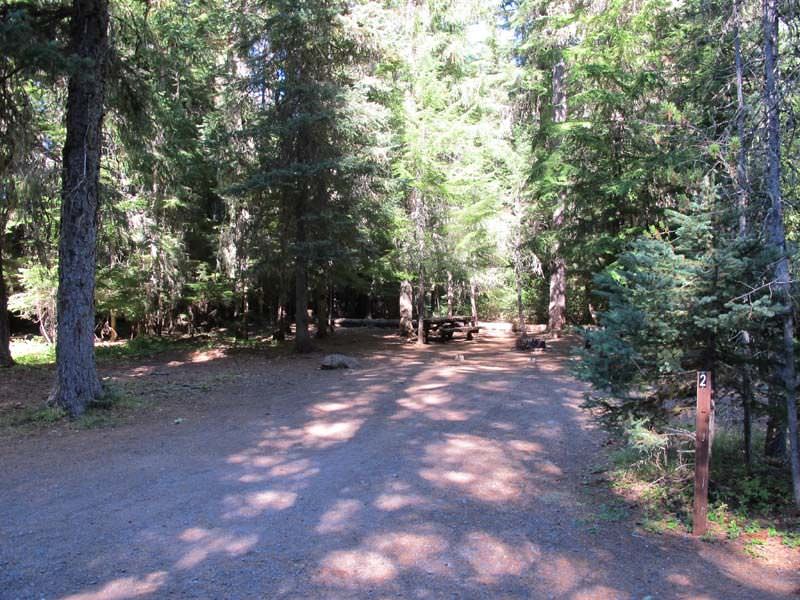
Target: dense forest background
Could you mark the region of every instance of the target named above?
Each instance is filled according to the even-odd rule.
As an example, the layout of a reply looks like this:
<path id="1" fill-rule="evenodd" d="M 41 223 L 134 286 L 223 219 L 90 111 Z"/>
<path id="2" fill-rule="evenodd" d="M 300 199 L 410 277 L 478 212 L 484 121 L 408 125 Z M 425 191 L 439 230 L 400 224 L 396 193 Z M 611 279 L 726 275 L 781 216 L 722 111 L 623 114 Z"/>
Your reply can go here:
<path id="1" fill-rule="evenodd" d="M 35 0 L 3 3 L 0 15 L 0 363 L 12 364 L 8 334 L 34 331 L 59 347 L 59 384 L 53 398 L 77 413 L 100 385 L 70 392 L 69 385 L 91 370 L 85 339 L 197 333 L 225 324 L 243 338 L 266 329 L 282 340 L 293 321 L 297 350 L 311 349 L 311 333 L 324 337 L 334 316 L 398 318 L 401 283 L 412 283 L 418 313 L 470 313 L 473 300 L 480 317 L 546 323 L 551 332 L 588 324 L 581 374 L 598 390 L 587 401 L 614 423 L 642 414 L 655 423 L 669 400 L 686 396 L 686 373 L 698 367 L 715 371 L 720 393 L 740 406 L 746 464 L 756 454 L 792 464 L 795 498 L 800 501 L 796 411 L 795 325 L 797 209 L 798 22 L 795 3 L 772 0 L 651 0 L 561 1 L 420 0 L 394 1 L 280 0 L 75 0 L 71 3 Z"/>

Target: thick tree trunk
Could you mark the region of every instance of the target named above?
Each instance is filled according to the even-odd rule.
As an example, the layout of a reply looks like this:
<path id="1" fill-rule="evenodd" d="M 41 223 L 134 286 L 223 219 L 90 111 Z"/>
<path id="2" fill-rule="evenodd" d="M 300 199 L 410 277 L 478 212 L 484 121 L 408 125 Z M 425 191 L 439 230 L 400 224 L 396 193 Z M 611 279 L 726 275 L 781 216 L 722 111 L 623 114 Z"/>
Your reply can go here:
<path id="1" fill-rule="evenodd" d="M 791 279 L 784 224 L 780 177 L 780 132 L 779 91 L 777 86 L 778 68 L 778 0 L 763 0 L 763 11 L 765 84 L 764 99 L 767 116 L 767 189 L 770 201 L 770 211 L 767 221 L 767 242 L 776 252 L 775 275 L 777 297 L 782 306 L 783 356 L 782 372 L 790 449 L 790 462 L 795 505 L 800 509 L 800 457 L 797 415 L 795 358 L 794 351 L 794 309 L 791 291 Z"/>
<path id="2" fill-rule="evenodd" d="M 561 254 L 560 244 L 556 243 L 553 251 L 554 257 L 551 266 L 549 293 L 548 322 L 548 330 L 559 336 L 566 323 L 566 263 Z M 566 66 L 563 56 L 560 52 L 557 61 L 553 67 L 552 78 L 553 123 L 562 123 L 566 121 L 567 115 L 566 74 Z M 552 218 L 552 226 L 557 231 L 563 227 L 566 198 L 563 193 L 560 193 L 558 202 Z"/>
<path id="3" fill-rule="evenodd" d="M 746 114 L 743 85 L 744 69 L 741 47 L 740 27 L 741 23 L 741 8 L 742 0 L 735 0 L 733 9 L 734 45 L 734 54 L 736 78 L 737 100 L 736 126 L 739 145 L 737 160 L 736 176 L 738 192 L 738 197 L 737 201 L 739 214 L 738 233 L 740 239 L 745 239 L 749 234 L 748 210 L 750 201 L 747 167 L 747 150 L 745 124 Z M 743 413 L 743 430 L 745 461 L 749 472 L 752 462 L 752 422 L 751 409 L 753 402 L 753 391 L 750 364 L 752 358 L 750 332 L 742 331 L 742 346 L 744 361 L 741 372 L 741 389 Z"/>
<path id="4" fill-rule="evenodd" d="M 71 51 L 87 63 L 69 77 L 66 119 L 66 139 L 63 151 L 61 217 L 60 221 L 57 347 L 57 380 L 50 397 L 51 403 L 63 407 L 74 417 L 83 413 L 87 405 L 103 392 L 96 370 L 94 351 L 94 300 L 97 224 L 99 201 L 99 182 L 106 67 L 108 51 L 107 29 L 109 16 L 107 0 L 73 0 L 73 13 L 71 25 Z"/>
<path id="5" fill-rule="evenodd" d="M 413 333 L 413 289 L 411 283 L 404 280 L 401 284 L 399 302 L 400 320 L 399 331 L 400 335 L 407 337 Z"/>
<path id="6" fill-rule="evenodd" d="M 8 307 L 8 299 L 7 290 L 4 277 L 4 245 L 5 237 L 4 233 L 5 227 L 5 223 L 0 218 L 0 368 L 5 367 L 11 367 L 14 363 L 10 349 L 10 329 Z"/>

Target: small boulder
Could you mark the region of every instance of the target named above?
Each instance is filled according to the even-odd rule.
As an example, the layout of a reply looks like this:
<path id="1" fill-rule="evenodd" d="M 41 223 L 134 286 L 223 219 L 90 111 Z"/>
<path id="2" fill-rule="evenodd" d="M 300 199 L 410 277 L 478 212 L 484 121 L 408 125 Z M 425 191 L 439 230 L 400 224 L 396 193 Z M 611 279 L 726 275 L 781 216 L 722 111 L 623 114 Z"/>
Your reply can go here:
<path id="1" fill-rule="evenodd" d="M 343 369 L 354 369 L 358 367 L 359 363 L 355 358 L 340 354 L 331 354 L 325 356 L 320 366 L 320 368 L 324 370 Z"/>
<path id="2" fill-rule="evenodd" d="M 515 345 L 516 349 L 521 351 L 532 350 L 546 350 L 547 346 L 545 341 L 540 339 L 524 337 L 521 337 L 516 339 Z"/>

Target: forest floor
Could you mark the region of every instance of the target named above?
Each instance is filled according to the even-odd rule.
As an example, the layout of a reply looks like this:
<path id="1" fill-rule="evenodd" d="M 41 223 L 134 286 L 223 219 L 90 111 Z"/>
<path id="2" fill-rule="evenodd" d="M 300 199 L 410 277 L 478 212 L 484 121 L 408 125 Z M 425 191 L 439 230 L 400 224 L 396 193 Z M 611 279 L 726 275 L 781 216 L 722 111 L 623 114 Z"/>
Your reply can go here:
<path id="1" fill-rule="evenodd" d="M 342 330 L 320 348 L 357 356 L 362 366 L 356 370 L 320 371 L 321 353 L 296 357 L 281 350 L 236 352 L 210 348 L 188 348 L 101 366 L 104 378 L 136 400 L 105 427 L 78 428 L 60 421 L 31 430 L 4 428 L 0 436 L 0 598 L 122 599 L 127 598 L 583 598 L 595 600 L 607 598 L 797 598 L 800 593 L 796 554 L 754 559 L 733 543 L 699 541 L 679 532 L 649 533 L 636 525 L 635 511 L 598 476 L 606 466 L 606 437 L 579 407 L 584 389 L 567 371 L 567 340 L 556 341 L 547 352 L 532 355 L 513 351 L 513 339 L 506 332 L 418 348 L 383 330 Z M 51 381 L 52 367 L 12 369 L 0 378 L 0 408 L 8 412 L 41 402 Z"/>

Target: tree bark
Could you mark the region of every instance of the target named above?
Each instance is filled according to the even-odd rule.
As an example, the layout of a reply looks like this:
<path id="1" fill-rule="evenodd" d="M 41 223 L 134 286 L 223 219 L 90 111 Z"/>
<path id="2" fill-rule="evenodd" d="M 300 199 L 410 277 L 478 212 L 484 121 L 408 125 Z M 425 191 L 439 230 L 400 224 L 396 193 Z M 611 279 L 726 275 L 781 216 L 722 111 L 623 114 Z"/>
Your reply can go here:
<path id="1" fill-rule="evenodd" d="M 454 289 L 452 273 L 449 270 L 447 273 L 447 317 L 453 317 L 454 293 Z"/>
<path id="2" fill-rule="evenodd" d="M 399 301 L 400 319 L 399 331 L 400 335 L 407 337 L 413 333 L 413 289 L 410 282 L 404 280 L 401 284 Z"/>
<path id="3" fill-rule="evenodd" d="M 514 272 L 516 293 L 518 316 L 519 337 L 524 340 L 527 336 L 527 331 L 522 294 L 521 268 L 519 256 L 519 250 L 518 247 L 515 251 L 515 265 Z"/>
<path id="4" fill-rule="evenodd" d="M 276 324 L 275 331 L 273 335 L 274 338 L 279 341 L 284 341 L 286 333 L 286 302 L 283 297 L 279 297 L 276 315 Z"/>
<path id="5" fill-rule="evenodd" d="M 317 325 L 316 338 L 320 339 L 327 337 L 329 332 L 328 325 L 329 319 L 327 285 L 323 285 L 318 289 L 317 300 Z"/>
<path id="6" fill-rule="evenodd" d="M 778 0 L 763 0 L 764 59 L 765 77 L 764 102 L 767 115 L 767 190 L 770 201 L 770 211 L 767 221 L 767 243 L 776 251 L 775 276 L 777 297 L 782 309 L 781 315 L 783 338 L 783 362 L 781 373 L 783 382 L 790 449 L 790 464 L 795 505 L 800 509 L 800 458 L 797 416 L 795 358 L 794 351 L 794 307 L 791 292 L 790 268 L 786 242 L 780 179 L 780 126 L 778 78 Z"/>
<path id="7" fill-rule="evenodd" d="M 548 322 L 548 330 L 557 335 L 562 331 L 566 323 L 566 263 L 561 254 L 560 244 L 556 242 L 553 252 L 554 257 L 551 266 L 549 293 Z M 567 115 L 566 74 L 566 66 L 563 56 L 560 52 L 558 58 L 553 68 L 552 80 L 553 123 L 562 123 L 566 121 Z M 552 226 L 557 231 L 563 227 L 566 198 L 563 192 L 561 192 L 552 220 Z M 561 144 L 559 140 L 557 147 Z"/>
<path id="8" fill-rule="evenodd" d="M 746 111 L 743 86 L 744 68 L 741 50 L 741 8 L 742 0 L 734 0 L 733 12 L 734 44 L 734 54 L 736 78 L 737 100 L 736 126 L 739 143 L 737 158 L 736 176 L 738 192 L 737 205 L 739 215 L 738 234 L 740 239 L 746 239 L 749 234 L 748 210 L 750 202 L 748 173 L 747 172 L 747 150 L 745 125 Z M 745 330 L 742 334 L 742 349 L 744 357 L 741 373 L 741 389 L 743 413 L 743 430 L 745 461 L 749 472 L 752 462 L 752 422 L 751 409 L 753 402 L 753 391 L 750 364 L 752 358 L 750 333 Z"/>
<path id="9" fill-rule="evenodd" d="M 10 328 L 8 308 L 8 294 L 4 277 L 4 263 L 5 219 L 0 217 L 0 367 L 8 367 L 13 366 L 14 362 L 10 350 Z"/>
<path id="10" fill-rule="evenodd" d="M 240 326 L 242 339 L 247 340 L 249 336 L 249 325 L 248 321 L 249 317 L 249 291 L 247 282 L 243 278 L 241 285 L 242 289 L 241 298 L 241 313 L 240 315 L 241 319 Z"/>
<path id="11" fill-rule="evenodd" d="M 415 234 L 417 245 L 417 251 L 419 286 L 418 290 L 417 303 L 418 320 L 417 331 L 417 344 L 422 345 L 426 342 L 425 337 L 424 321 L 425 315 L 425 292 L 426 294 L 424 265 L 425 257 L 425 228 L 426 220 L 424 200 L 421 194 L 418 190 L 412 190 L 412 216 L 415 226 Z"/>
<path id="12" fill-rule="evenodd" d="M 96 370 L 94 351 L 94 301 L 97 224 L 99 201 L 99 181 L 108 43 L 107 35 L 109 14 L 107 0 L 74 0 L 70 34 L 72 53 L 87 62 L 69 77 L 66 119 L 66 139 L 63 151 L 61 216 L 60 220 L 57 346 L 57 379 L 49 401 L 67 410 L 73 418 L 82 414 L 88 404 L 103 392 Z"/>
<path id="13" fill-rule="evenodd" d="M 473 279 L 470 282 L 470 301 L 472 322 L 473 326 L 477 326 L 478 321 L 477 300 L 477 293 L 476 286 Z"/>
<path id="14" fill-rule="evenodd" d="M 425 310 L 425 294 L 424 269 L 422 263 L 420 263 L 419 272 L 419 282 L 417 300 L 417 318 L 418 322 L 417 327 L 417 344 L 422 346 L 425 342 L 425 330 L 424 326 Z"/>
<path id="15" fill-rule="evenodd" d="M 375 279 L 374 276 L 371 280 L 368 295 L 367 310 L 366 319 L 373 319 L 373 312 L 372 308 L 375 284 Z"/>

